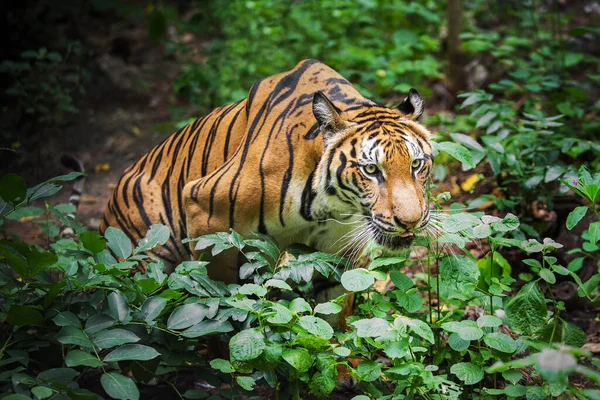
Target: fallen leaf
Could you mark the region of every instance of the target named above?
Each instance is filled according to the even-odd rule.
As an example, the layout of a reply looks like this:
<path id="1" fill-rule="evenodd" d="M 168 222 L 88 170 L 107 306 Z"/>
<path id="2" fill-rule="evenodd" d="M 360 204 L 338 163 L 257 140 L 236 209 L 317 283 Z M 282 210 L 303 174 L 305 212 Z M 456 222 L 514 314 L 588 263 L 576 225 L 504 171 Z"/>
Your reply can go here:
<path id="1" fill-rule="evenodd" d="M 461 185 L 461 189 L 465 192 L 471 192 L 474 188 L 476 183 L 478 183 L 482 178 L 481 174 L 476 173 L 471 175 L 467 178 L 464 181 Z"/>
<path id="2" fill-rule="evenodd" d="M 100 164 L 96 164 L 95 169 L 96 172 L 108 172 L 110 169 L 110 164 L 108 163 L 98 163 Z"/>

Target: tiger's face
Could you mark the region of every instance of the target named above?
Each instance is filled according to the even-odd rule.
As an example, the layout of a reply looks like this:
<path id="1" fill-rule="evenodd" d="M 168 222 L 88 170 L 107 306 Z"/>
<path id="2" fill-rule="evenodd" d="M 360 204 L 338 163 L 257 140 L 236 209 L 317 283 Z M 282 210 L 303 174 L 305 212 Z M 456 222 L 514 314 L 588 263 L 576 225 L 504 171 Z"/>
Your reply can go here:
<path id="1" fill-rule="evenodd" d="M 432 169 L 433 158 L 428 140 L 429 133 L 423 126 L 414 121 L 422 113 L 423 103 L 417 92 L 412 89 L 408 97 L 397 110 L 374 105 L 357 116 L 349 117 L 335 107 L 324 95 L 317 93 L 313 102 L 313 111 L 320 125 L 324 141 L 324 153 L 317 170 L 317 184 L 327 198 L 327 213 L 338 220 L 360 221 L 365 227 L 364 231 L 382 248 L 392 252 L 409 247 L 418 233 L 423 230 L 429 221 L 430 215 L 425 187 Z"/>

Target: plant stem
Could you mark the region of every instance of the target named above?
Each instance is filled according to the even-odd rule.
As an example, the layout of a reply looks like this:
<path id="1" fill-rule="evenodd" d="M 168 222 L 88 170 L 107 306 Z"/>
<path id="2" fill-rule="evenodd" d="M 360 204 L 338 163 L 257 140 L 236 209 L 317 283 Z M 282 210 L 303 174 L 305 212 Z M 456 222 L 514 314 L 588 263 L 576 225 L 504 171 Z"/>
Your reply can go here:
<path id="1" fill-rule="evenodd" d="M 492 244 L 491 248 L 490 265 L 490 286 L 492 285 L 493 271 L 493 267 L 494 263 L 493 263 L 495 247 Z M 490 315 L 493 315 L 493 295 L 490 291 Z"/>

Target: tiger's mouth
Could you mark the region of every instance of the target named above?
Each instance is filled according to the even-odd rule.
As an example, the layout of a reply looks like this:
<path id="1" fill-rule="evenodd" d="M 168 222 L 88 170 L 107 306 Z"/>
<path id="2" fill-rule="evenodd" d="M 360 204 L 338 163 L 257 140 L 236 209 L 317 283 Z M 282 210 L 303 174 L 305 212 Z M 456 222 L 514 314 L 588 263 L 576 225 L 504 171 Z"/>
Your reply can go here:
<path id="1" fill-rule="evenodd" d="M 407 231 L 403 233 L 397 234 L 392 234 L 389 232 L 385 231 L 378 227 L 373 226 L 374 232 L 374 239 L 376 243 L 385 248 L 393 250 L 403 250 L 409 248 L 415 240 L 415 234 Z"/>

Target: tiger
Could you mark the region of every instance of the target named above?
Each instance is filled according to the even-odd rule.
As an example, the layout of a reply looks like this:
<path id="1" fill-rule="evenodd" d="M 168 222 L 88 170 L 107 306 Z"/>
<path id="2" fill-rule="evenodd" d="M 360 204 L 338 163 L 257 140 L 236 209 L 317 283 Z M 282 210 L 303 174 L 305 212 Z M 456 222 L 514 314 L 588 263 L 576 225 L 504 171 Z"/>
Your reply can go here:
<path id="1" fill-rule="evenodd" d="M 433 163 L 430 133 L 418 120 L 424 109 L 424 102 L 417 90 L 411 89 L 400 105 L 394 108 L 382 106 L 362 96 L 352 84 L 333 69 L 318 60 L 310 59 L 299 62 L 292 70 L 260 80 L 252 86 L 246 98 L 218 108 L 188 124 L 156 146 L 125 171 L 115 188 L 100 226 L 101 234 L 110 226 L 120 229 L 134 242 L 139 241 L 153 223 L 167 225 L 172 233 L 168 242 L 151 250 L 152 255 L 162 261 L 171 271 L 179 262 L 198 259 L 200 252 L 194 249 L 194 242 L 183 244 L 181 240 L 232 229 L 246 237 L 255 232 L 271 235 L 282 249 L 296 242 L 324 252 L 357 254 L 366 248 L 375 248 L 385 255 L 392 255 L 410 247 L 416 236 L 423 232 L 430 219 L 426 187 Z M 210 278 L 230 283 L 239 281 L 237 256 L 231 251 L 221 254 L 208 270 Z"/>

